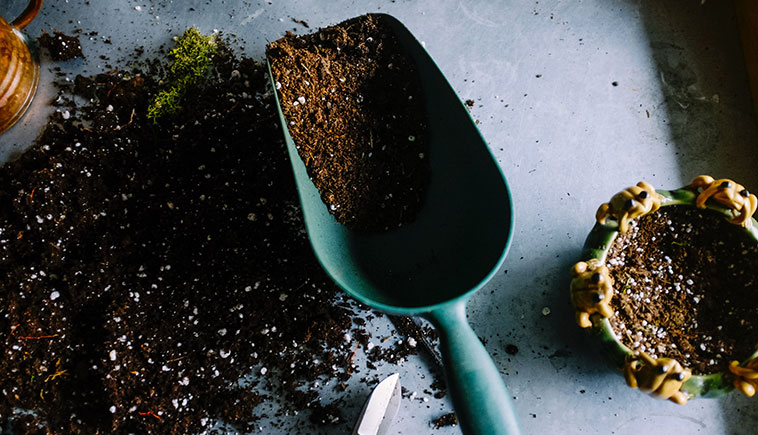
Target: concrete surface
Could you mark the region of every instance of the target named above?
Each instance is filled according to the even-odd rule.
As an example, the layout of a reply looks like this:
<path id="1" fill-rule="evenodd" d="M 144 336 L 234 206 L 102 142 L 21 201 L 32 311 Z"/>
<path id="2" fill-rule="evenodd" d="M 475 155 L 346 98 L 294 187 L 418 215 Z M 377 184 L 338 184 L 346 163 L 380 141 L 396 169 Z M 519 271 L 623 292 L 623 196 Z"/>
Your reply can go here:
<path id="1" fill-rule="evenodd" d="M 47 1 L 40 16 L 26 30 L 34 38 L 44 29 L 70 32 L 79 28 L 113 39 L 111 46 L 82 37 L 86 59 L 59 65 L 71 77 L 82 71 L 93 73 L 106 69 L 98 55 L 107 54 L 115 65 L 138 45 L 152 51 L 191 24 L 206 32 L 216 29 L 242 37 L 248 54 L 262 59 L 266 43 L 282 36 L 286 30 L 306 31 L 291 18 L 305 19 L 313 29 L 368 12 L 387 12 L 397 17 L 423 42 L 462 99 L 475 99 L 472 114 L 506 174 L 514 196 L 516 227 L 512 247 L 501 271 L 469 304 L 470 323 L 487 344 L 511 392 L 525 434 L 753 434 L 758 424 L 758 402 L 735 394 L 718 399 L 697 399 L 684 406 L 652 399 L 626 387 L 621 376 L 574 323 L 568 296 L 568 268 L 576 261 L 598 205 L 618 191 L 643 179 L 662 189 L 679 188 L 701 173 L 733 178 L 753 191 L 758 190 L 756 143 L 758 136 L 731 2 L 686 0 L 644 1 L 634 0 L 539 1 L 373 0 L 239 0 L 121 0 L 99 1 Z M 405 434 L 459 434 L 459 428 L 432 429 L 429 422 L 452 409 L 449 402 L 423 394 L 431 382 L 430 361 L 417 357 L 398 367 L 378 367 L 380 377 L 398 369 L 404 387 L 419 393 L 414 400 L 404 399 L 392 431 Z M 28 116 L 0 139 L 0 160 L 28 146 L 44 121 L 52 89 L 43 85 Z M 343 409 L 345 417 L 356 417 L 369 389 L 355 381 L 344 394 L 325 389 L 325 402 L 339 394 L 354 406 Z M 23 8 L 23 0 L 0 0 L 0 13 L 11 19 Z M 375 321 L 377 338 L 391 327 L 384 317 Z M 275 431 L 264 420 L 258 429 L 263 433 L 289 433 L 287 427 Z M 42 84 L 50 82 L 52 65 L 44 59 Z M 347 423 L 332 430 L 313 428 L 313 432 L 350 432 Z M 515 344 L 520 351 L 514 356 L 505 353 L 505 344 Z M 301 413 L 291 421 L 308 418 Z"/>

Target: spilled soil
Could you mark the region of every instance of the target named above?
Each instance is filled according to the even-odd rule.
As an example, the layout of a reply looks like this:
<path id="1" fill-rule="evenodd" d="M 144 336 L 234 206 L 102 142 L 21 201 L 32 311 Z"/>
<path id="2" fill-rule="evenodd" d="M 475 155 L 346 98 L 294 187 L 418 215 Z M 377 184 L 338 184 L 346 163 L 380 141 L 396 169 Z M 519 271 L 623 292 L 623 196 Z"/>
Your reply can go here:
<path id="1" fill-rule="evenodd" d="M 59 83 L 58 108 L 36 142 L 19 159 L 0 168 L 0 393 L 0 432 L 10 427 L 16 433 L 199 433 L 222 421 L 245 433 L 266 413 L 263 403 L 285 403 L 284 409 L 310 413 L 312 425 L 347 426 L 338 403 L 322 403 L 315 381 L 327 379 L 331 388 L 344 389 L 346 380 L 365 369 L 353 363 L 358 348 L 369 354 L 368 367 L 383 357 L 366 332 L 366 311 L 343 299 L 316 262 L 309 247 L 264 65 L 240 56 L 222 42 L 207 81 L 191 94 L 183 112 L 157 124 L 146 120 L 146 108 L 161 86 L 162 60 L 152 60 L 144 70 L 119 70 Z M 416 353 L 415 346 L 405 346 L 393 354 Z"/>

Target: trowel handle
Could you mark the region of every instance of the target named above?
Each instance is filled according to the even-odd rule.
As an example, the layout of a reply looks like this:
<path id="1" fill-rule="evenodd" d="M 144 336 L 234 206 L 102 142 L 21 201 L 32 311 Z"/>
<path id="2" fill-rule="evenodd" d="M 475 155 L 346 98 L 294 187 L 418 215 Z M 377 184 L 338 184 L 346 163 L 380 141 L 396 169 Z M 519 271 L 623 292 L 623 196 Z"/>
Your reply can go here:
<path id="1" fill-rule="evenodd" d="M 429 319 L 438 329 L 440 336 L 440 344 L 448 390 L 452 399 L 462 432 L 467 435 L 473 434 L 490 435 L 500 434 L 517 435 L 521 433 L 507 389 L 493 361 L 467 321 L 465 312 L 466 300 L 458 300 L 435 310 L 427 315 Z"/>

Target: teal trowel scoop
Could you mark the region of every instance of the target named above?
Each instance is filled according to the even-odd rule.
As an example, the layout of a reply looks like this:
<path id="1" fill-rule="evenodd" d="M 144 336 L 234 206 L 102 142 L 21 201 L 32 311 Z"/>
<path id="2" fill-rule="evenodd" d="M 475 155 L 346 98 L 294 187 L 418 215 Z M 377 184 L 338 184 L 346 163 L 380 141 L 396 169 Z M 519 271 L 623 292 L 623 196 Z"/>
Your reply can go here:
<path id="1" fill-rule="evenodd" d="M 421 45 L 399 21 L 387 15 L 382 15 L 416 64 L 421 79 L 427 114 L 431 176 L 424 206 L 413 223 L 388 232 L 368 235 L 352 232 L 333 218 L 310 179 L 295 147 L 277 99 L 277 104 L 303 210 L 307 231 L 318 260 L 334 281 L 352 297 L 376 309 L 398 315 L 421 315 L 430 320 L 439 330 L 447 383 L 462 430 L 468 434 L 519 434 L 519 428 L 507 391 L 497 368 L 467 321 L 465 310 L 468 299 L 489 280 L 504 259 L 513 229 L 511 198 L 504 177 L 469 114 L 443 75 Z"/>

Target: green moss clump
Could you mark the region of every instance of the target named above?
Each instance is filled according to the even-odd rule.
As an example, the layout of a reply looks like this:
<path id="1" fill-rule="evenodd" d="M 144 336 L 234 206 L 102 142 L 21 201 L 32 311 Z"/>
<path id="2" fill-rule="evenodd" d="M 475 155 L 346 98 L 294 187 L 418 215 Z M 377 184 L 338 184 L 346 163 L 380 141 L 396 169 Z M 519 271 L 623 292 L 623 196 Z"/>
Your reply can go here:
<path id="1" fill-rule="evenodd" d="M 197 86 L 205 77 L 212 64 L 212 57 L 216 53 L 217 47 L 215 35 L 203 35 L 197 28 L 191 27 L 186 29 L 183 35 L 176 39 L 177 46 L 168 54 L 172 61 L 168 74 L 169 87 L 155 96 L 147 111 L 147 117 L 155 123 L 162 117 L 174 115 L 182 109 L 181 101 L 187 90 Z"/>

